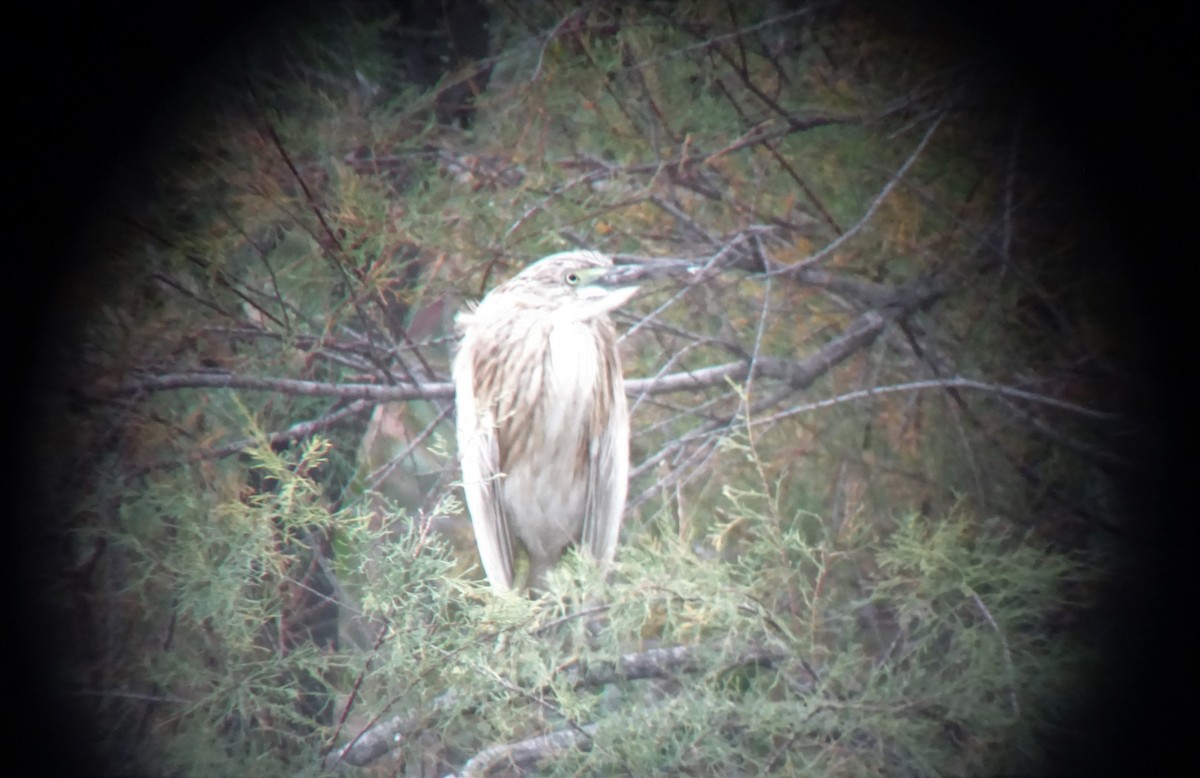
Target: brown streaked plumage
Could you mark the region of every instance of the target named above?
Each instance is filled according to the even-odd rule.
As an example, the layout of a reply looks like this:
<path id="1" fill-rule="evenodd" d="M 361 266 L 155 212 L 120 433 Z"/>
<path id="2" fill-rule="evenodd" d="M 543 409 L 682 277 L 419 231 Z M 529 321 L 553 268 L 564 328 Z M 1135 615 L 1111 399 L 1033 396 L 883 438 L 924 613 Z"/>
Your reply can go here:
<path id="1" fill-rule="evenodd" d="M 592 251 L 571 251 L 545 257 L 489 293 L 478 306 L 460 313 L 456 322 L 464 337 L 453 365 L 457 410 L 457 433 L 465 494 L 483 567 L 492 586 L 501 591 L 512 590 L 517 548 L 525 548 L 529 561 L 528 586 L 537 589 L 568 546 L 576 542 L 595 560 L 606 565 L 614 556 L 627 489 L 630 430 L 615 330 L 607 314 L 630 299 L 637 288 L 604 286 L 602 278 L 612 267 L 611 259 Z"/>

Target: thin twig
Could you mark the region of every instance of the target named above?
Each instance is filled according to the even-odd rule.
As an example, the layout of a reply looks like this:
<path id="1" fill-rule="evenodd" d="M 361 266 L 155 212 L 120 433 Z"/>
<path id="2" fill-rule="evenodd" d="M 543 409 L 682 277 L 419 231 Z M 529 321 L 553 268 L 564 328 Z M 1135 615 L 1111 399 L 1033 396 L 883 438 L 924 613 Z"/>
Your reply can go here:
<path id="1" fill-rule="evenodd" d="M 288 441 L 301 439 L 372 407 L 372 403 L 364 400 L 359 400 L 337 410 L 315 419 L 295 424 L 283 430 L 269 434 L 266 438 L 267 444 L 272 446 Z M 166 459 L 154 461 L 133 470 L 127 477 L 133 479 L 152 471 L 167 469 L 205 460 L 218 459 L 239 453 L 263 442 L 262 438 L 245 438 L 220 446 L 204 449 L 186 457 Z"/>
<path id="2" fill-rule="evenodd" d="M 816 253 L 794 264 L 782 266 L 768 271 L 769 275 L 787 275 L 823 260 L 864 228 L 887 197 L 916 161 L 936 131 L 947 115 L 946 111 L 942 111 L 931 124 L 914 150 L 874 198 L 863 216 L 851 227 Z"/>
<path id="3" fill-rule="evenodd" d="M 770 424 L 791 416 L 889 393 L 954 388 L 975 390 L 1024 400 L 1053 407 L 1087 417 L 1105 421 L 1115 421 L 1121 418 L 1118 414 L 1097 410 L 1049 396 L 1007 386 L 989 383 L 961 377 L 925 380 L 854 391 L 795 407 L 768 417 L 754 419 L 753 424 Z"/>

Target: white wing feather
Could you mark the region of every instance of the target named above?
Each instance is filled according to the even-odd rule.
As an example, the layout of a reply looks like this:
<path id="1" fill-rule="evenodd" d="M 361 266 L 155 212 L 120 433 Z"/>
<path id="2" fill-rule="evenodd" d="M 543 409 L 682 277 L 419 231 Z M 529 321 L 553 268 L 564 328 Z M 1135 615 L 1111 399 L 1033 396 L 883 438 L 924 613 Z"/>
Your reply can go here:
<path id="1" fill-rule="evenodd" d="M 499 591 L 511 591 L 513 582 L 513 563 L 512 536 L 509 518 L 499 498 L 499 480 L 504 477 L 499 470 L 499 455 L 494 422 L 490 412 L 481 412 L 475 403 L 473 368 L 465 347 L 456 359 L 453 372 L 456 386 L 456 403 L 457 437 L 462 469 L 464 492 L 482 565 L 490 584 Z"/>
<path id="2" fill-rule="evenodd" d="M 609 423 L 603 426 L 602 434 L 590 442 L 591 450 L 587 475 L 587 494 L 582 539 L 582 545 L 592 557 L 603 565 L 610 563 L 615 555 L 628 485 L 629 455 L 628 411 L 622 384 L 618 381 L 614 387 Z"/>

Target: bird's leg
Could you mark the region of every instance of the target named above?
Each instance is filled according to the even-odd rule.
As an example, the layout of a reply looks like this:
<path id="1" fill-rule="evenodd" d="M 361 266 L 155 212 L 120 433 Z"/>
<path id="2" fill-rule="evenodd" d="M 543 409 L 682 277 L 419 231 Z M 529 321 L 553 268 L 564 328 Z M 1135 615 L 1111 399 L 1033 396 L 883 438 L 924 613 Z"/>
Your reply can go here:
<path id="1" fill-rule="evenodd" d="M 526 587 L 531 596 L 540 596 L 546 592 L 546 576 L 556 561 L 545 557 L 528 553 L 528 571 L 526 579 Z"/>

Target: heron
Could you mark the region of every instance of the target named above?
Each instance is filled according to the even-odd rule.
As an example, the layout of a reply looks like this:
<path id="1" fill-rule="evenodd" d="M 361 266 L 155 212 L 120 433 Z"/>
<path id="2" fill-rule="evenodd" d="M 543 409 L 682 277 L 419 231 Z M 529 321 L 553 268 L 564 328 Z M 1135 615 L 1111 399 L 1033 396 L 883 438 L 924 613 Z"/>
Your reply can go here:
<path id="1" fill-rule="evenodd" d="M 543 257 L 491 291 L 479 304 L 460 312 L 455 323 L 463 338 L 453 364 L 457 419 L 456 428 L 464 491 L 482 566 L 492 588 L 503 593 L 514 589 L 515 558 L 522 548 L 528 561 L 527 589 L 543 591 L 546 573 L 558 564 L 566 549 L 574 544 L 604 568 L 614 558 L 628 486 L 630 427 L 615 328 L 608 314 L 631 299 L 639 288 L 604 279 L 613 269 L 612 259 L 595 251 L 569 251 Z"/>

